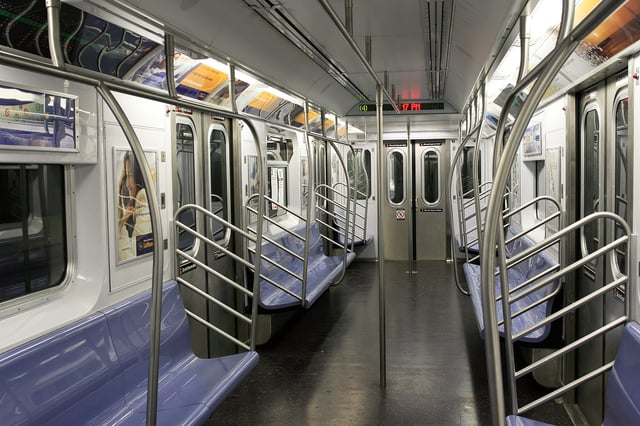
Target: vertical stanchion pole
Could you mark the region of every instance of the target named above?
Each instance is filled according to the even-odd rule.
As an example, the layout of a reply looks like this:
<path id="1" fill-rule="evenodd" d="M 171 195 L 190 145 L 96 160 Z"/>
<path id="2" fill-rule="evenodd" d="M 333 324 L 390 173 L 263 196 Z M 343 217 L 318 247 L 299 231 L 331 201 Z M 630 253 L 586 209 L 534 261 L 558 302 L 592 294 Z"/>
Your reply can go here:
<path id="1" fill-rule="evenodd" d="M 384 269 L 384 252 L 383 237 L 382 214 L 382 202 L 384 199 L 384 188 L 382 176 L 384 172 L 383 143 L 383 109 L 382 98 L 383 100 L 382 86 L 378 83 L 376 93 L 376 127 L 378 152 L 377 161 L 378 177 L 377 181 L 378 213 L 377 233 L 378 255 L 378 260 L 379 266 L 378 270 L 379 292 L 379 330 L 380 362 L 380 384 L 382 388 L 386 387 L 386 335 L 385 302 Z"/>
<path id="2" fill-rule="evenodd" d="M 407 138 L 406 142 L 407 146 L 407 164 L 405 169 L 411 175 L 405 177 L 405 182 L 409 182 L 408 194 L 410 198 L 409 215 L 409 220 L 405 220 L 408 230 L 407 234 L 408 248 L 408 263 L 409 265 L 408 274 L 411 275 L 415 273 L 413 256 L 414 252 L 414 237 L 413 232 L 415 228 L 417 209 L 417 202 L 416 185 L 414 169 L 415 153 L 413 144 L 411 143 L 410 126 L 409 120 L 407 120 Z"/>

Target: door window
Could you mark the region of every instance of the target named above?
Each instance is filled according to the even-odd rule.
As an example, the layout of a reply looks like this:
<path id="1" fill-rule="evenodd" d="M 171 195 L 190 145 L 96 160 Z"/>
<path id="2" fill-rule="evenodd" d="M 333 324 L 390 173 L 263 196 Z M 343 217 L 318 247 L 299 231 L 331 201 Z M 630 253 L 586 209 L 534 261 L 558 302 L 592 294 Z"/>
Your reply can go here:
<path id="1" fill-rule="evenodd" d="M 583 164 L 582 181 L 583 185 L 582 212 L 583 217 L 600 210 L 599 189 L 599 173 L 600 133 L 600 123 L 598 109 L 591 109 L 586 112 L 583 124 Z M 592 253 L 597 249 L 598 243 L 598 223 L 595 221 L 584 227 L 584 234 L 583 247 L 588 253 Z"/>
<path id="2" fill-rule="evenodd" d="M 388 185 L 388 200 L 390 204 L 397 205 L 402 204 L 405 199 L 405 169 L 405 157 L 403 153 L 399 151 L 391 151 L 387 157 Z"/>
<path id="3" fill-rule="evenodd" d="M 193 204 L 196 202 L 195 171 L 194 147 L 195 133 L 192 125 L 179 121 L 176 125 L 176 149 L 177 167 L 178 195 L 177 197 L 178 207 L 188 204 Z M 192 248 L 194 243 L 194 237 L 184 230 L 180 230 L 178 237 L 178 248 L 183 251 Z M 192 229 L 195 230 L 196 224 L 195 214 L 193 210 L 189 210 L 182 213 L 178 218 L 180 222 Z"/>
<path id="4" fill-rule="evenodd" d="M 624 97 L 619 98 L 616 104 L 615 116 L 615 194 L 614 209 L 615 213 L 627 221 L 628 200 L 627 187 L 627 154 L 628 132 L 628 103 L 629 99 L 626 94 Z M 626 259 L 622 246 L 618 248 L 618 265 L 624 267 Z M 617 238 L 623 235 L 623 230 L 618 226 L 616 226 L 615 237 Z"/>
<path id="5" fill-rule="evenodd" d="M 221 128 L 214 128 L 210 130 L 209 139 L 209 154 L 210 160 L 209 164 L 210 182 L 210 211 L 218 217 L 226 221 L 229 218 L 228 185 L 228 147 L 226 134 Z M 222 242 L 225 246 L 228 242 L 228 229 L 218 221 L 212 220 L 210 230 L 212 239 L 217 242 Z"/>
<path id="6" fill-rule="evenodd" d="M 436 150 L 429 150 L 424 153 L 422 158 L 423 184 L 423 201 L 427 204 L 434 204 L 438 202 L 440 198 L 439 167 L 439 156 Z"/>

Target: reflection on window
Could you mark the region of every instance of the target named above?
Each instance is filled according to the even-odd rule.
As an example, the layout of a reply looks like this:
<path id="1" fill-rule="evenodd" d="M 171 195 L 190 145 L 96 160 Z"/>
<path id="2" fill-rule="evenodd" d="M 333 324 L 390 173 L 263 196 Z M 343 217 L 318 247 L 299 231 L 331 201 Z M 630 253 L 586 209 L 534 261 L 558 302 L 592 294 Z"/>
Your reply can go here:
<path id="1" fill-rule="evenodd" d="M 461 174 L 463 198 L 473 198 L 474 196 L 473 168 L 475 147 L 464 147 L 462 157 L 463 155 L 461 170 Z M 480 183 L 481 170 L 480 163 L 478 163 L 478 182 Z M 479 151 L 478 157 L 482 159 L 481 151 Z"/>
<path id="2" fill-rule="evenodd" d="M 3 201 L 0 210 L 0 302 L 12 299 L 59 285 L 66 275 L 67 259 L 65 232 L 65 217 L 64 170 L 62 165 L 5 165 L 0 167 L 0 196 Z"/>
<path id="3" fill-rule="evenodd" d="M 122 78 L 132 69 L 137 62 L 159 45 L 148 38 L 102 19 L 63 2 L 60 8 L 60 36 L 65 62 L 83 68 Z M 19 50 L 43 57 L 50 57 L 47 25 L 47 13 L 45 1 L 4 0 L 0 5 L 0 44 Z"/>
<path id="4" fill-rule="evenodd" d="M 354 150 L 355 154 L 351 151 L 348 151 L 347 156 L 347 168 L 351 185 L 355 187 L 357 192 L 357 199 L 368 199 L 371 195 L 371 151 L 359 148 Z"/>
<path id="5" fill-rule="evenodd" d="M 405 196 L 404 177 L 404 155 L 398 151 L 393 151 L 388 154 L 387 161 L 388 185 L 388 199 L 391 204 L 401 204 L 404 200 Z"/>
<path id="6" fill-rule="evenodd" d="M 583 189 L 582 212 L 583 217 L 600 210 L 599 201 L 599 154 L 600 132 L 599 113 L 595 110 L 591 110 L 586 113 L 584 124 L 583 132 Z M 598 242 L 598 235 L 597 222 L 592 222 L 584 228 L 584 235 L 586 244 L 586 248 L 590 254 L 597 249 Z"/>
<path id="7" fill-rule="evenodd" d="M 225 133 L 219 129 L 213 129 L 210 134 L 209 146 L 210 154 L 210 211 L 222 219 L 227 220 L 228 216 L 227 171 L 227 143 Z M 226 239 L 227 230 L 219 221 L 211 221 L 211 231 L 212 239 L 218 242 Z"/>
<path id="8" fill-rule="evenodd" d="M 436 151 L 426 151 L 423 156 L 423 192 L 424 202 L 428 204 L 433 204 L 438 202 L 440 197 L 439 172 L 439 157 Z"/>
<path id="9" fill-rule="evenodd" d="M 194 204 L 196 200 L 195 197 L 195 180 L 194 157 L 194 133 L 193 129 L 190 125 L 183 123 L 176 123 L 176 147 L 177 167 L 178 191 L 178 207 L 188 204 Z M 178 239 L 178 247 L 182 250 L 190 249 L 194 243 L 194 237 L 189 234 L 185 231 L 181 229 Z M 185 225 L 195 230 L 196 222 L 195 214 L 192 209 L 182 213 L 178 219 Z"/>
<path id="10" fill-rule="evenodd" d="M 615 213 L 627 221 L 628 202 L 627 183 L 627 154 L 628 132 L 628 96 L 618 101 L 616 106 L 615 123 L 616 134 L 615 139 L 615 203 L 614 207 Z M 618 248 L 618 263 L 620 267 L 624 267 L 626 260 L 624 245 Z M 616 238 L 622 237 L 624 231 L 618 226 L 616 226 Z"/>

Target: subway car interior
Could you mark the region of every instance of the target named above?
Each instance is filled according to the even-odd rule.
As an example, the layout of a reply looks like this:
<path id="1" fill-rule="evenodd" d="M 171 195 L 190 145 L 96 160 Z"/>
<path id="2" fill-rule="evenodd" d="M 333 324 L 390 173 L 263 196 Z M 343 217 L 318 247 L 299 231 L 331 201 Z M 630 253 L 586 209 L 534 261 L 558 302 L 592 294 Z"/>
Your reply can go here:
<path id="1" fill-rule="evenodd" d="M 635 173 L 635 118 L 640 119 L 640 0 L 180 0 L 0 0 L 0 423 L 10 425 L 416 424 L 439 425 L 640 425 L 640 351 L 638 246 L 640 175 Z"/>

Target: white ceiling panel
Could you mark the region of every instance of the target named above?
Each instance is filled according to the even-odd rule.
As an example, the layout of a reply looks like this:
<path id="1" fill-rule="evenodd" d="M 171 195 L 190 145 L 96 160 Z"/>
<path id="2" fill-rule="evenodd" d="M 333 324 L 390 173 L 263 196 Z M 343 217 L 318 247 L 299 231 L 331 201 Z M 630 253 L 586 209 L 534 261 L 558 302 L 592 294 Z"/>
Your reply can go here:
<path id="1" fill-rule="evenodd" d="M 319 0 L 180 0 L 106 0 L 107 5 L 124 4 L 132 5 L 186 38 L 256 73 L 270 83 L 293 92 L 340 114 L 345 114 L 360 100 L 362 94 L 372 102 L 375 98 L 375 82 L 344 38 Z M 487 60 L 495 51 L 505 30 L 506 23 L 515 21 L 524 0 L 353 0 L 353 39 L 365 54 L 365 37 L 371 36 L 371 64 L 381 82 L 388 78 L 388 92 L 393 86 L 401 99 L 434 99 L 432 79 L 437 73 L 445 90 L 438 99 L 450 104 L 457 112 L 461 110 Z M 328 0 L 337 16 L 344 20 L 345 4 L 343 0 Z M 436 73 L 430 71 L 434 63 L 430 54 L 435 50 L 442 52 Z M 450 38 L 447 16 L 450 12 L 452 29 Z"/>

